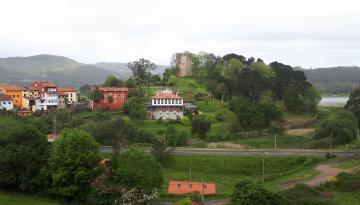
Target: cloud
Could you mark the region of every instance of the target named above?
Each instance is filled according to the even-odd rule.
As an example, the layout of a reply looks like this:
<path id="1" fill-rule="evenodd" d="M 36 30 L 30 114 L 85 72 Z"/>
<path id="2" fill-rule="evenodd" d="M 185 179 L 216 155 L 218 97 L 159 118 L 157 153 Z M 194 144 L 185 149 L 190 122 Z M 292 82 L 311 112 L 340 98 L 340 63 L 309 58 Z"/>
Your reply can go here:
<path id="1" fill-rule="evenodd" d="M 128 62 L 143 57 L 147 58 L 159 64 L 168 64 L 172 53 L 186 50 L 194 52 L 205 51 L 221 55 L 232 52 L 238 53 L 248 57 L 252 56 L 259 57 L 269 62 L 277 60 L 285 63 L 307 67 L 314 67 L 344 65 L 360 65 L 360 27 L 359 4 L 354 0 L 320 0 L 314 1 L 306 0 L 298 1 L 274 0 L 270 1 L 200 0 L 195 1 L 187 0 L 178 1 L 160 0 L 147 1 L 143 0 L 106 0 L 102 1 L 96 0 L 35 0 L 31 1 L 21 0 L 3 1 L 0 8 L 0 57 L 33 55 L 44 53 L 63 55 L 87 63 L 102 61 Z"/>

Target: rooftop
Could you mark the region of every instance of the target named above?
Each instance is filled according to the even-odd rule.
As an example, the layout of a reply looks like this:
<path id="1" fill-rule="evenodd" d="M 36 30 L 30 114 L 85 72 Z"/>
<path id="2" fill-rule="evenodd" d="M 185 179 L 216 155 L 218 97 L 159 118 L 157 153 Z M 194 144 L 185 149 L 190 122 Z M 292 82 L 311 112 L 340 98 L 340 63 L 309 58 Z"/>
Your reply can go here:
<path id="1" fill-rule="evenodd" d="M 171 93 L 166 93 L 163 92 L 159 93 L 155 94 L 157 95 L 152 96 L 152 99 L 182 99 L 181 97 L 175 94 Z"/>
<path id="2" fill-rule="evenodd" d="M 57 85 L 51 81 L 45 81 L 39 80 L 41 81 L 37 81 L 33 82 L 33 86 L 34 85 L 38 84 L 44 87 L 57 87 Z"/>
<path id="3" fill-rule="evenodd" d="M 77 91 L 76 88 L 72 87 L 59 87 L 58 86 L 57 91 L 62 92 L 76 92 Z"/>
<path id="4" fill-rule="evenodd" d="M 4 94 L 0 94 L 0 101 L 12 101 L 12 98 L 9 96 Z"/>
<path id="5" fill-rule="evenodd" d="M 21 90 L 18 86 L 14 85 L 0 85 L 0 89 L 1 88 L 5 90 L 12 91 L 20 91 Z"/>
<path id="6" fill-rule="evenodd" d="M 128 88 L 124 88 L 112 87 L 100 87 L 100 91 L 109 92 L 127 92 L 128 90 Z"/>
<path id="7" fill-rule="evenodd" d="M 26 91 L 37 91 L 37 88 L 30 86 L 23 86 L 22 88 L 21 86 L 21 90 Z"/>

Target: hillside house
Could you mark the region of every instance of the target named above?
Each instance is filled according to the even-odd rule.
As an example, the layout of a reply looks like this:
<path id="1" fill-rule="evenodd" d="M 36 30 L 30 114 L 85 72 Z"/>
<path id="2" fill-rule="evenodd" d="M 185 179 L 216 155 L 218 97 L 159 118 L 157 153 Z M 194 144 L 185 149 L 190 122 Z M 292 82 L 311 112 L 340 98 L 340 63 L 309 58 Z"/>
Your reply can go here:
<path id="1" fill-rule="evenodd" d="M 168 190 L 168 194 L 173 195 L 182 195 L 194 193 L 202 194 L 207 195 L 212 195 L 216 194 L 216 184 L 213 182 L 201 182 L 183 181 L 170 181 L 169 183 Z"/>
<path id="2" fill-rule="evenodd" d="M 36 88 L 37 89 L 39 93 L 39 97 L 44 101 L 46 105 L 46 109 L 43 106 L 43 110 L 51 110 L 57 108 L 58 104 L 58 98 L 57 85 L 50 81 L 36 81 L 32 83 L 32 86 Z M 37 101 L 40 102 L 41 102 L 42 105 L 44 103 L 41 101 Z M 39 103 L 39 105 L 38 108 L 40 105 Z"/>
<path id="3" fill-rule="evenodd" d="M 0 94 L 0 110 L 4 110 L 8 111 L 13 110 L 14 107 L 13 104 L 12 98 L 9 96 L 4 94 Z"/>
<path id="4" fill-rule="evenodd" d="M 0 85 L 0 89 L 4 90 L 2 92 L 7 95 L 11 97 L 13 102 L 14 107 L 16 107 L 20 109 L 22 106 L 22 92 L 20 88 L 15 85 Z"/>
<path id="5" fill-rule="evenodd" d="M 173 119 L 182 118 L 183 116 L 183 99 L 171 90 L 161 90 L 163 91 L 159 91 L 151 98 L 151 102 L 150 115 L 151 119 Z"/>
<path id="6" fill-rule="evenodd" d="M 122 110 L 123 105 L 126 103 L 128 96 L 128 88 L 107 87 L 106 87 L 102 87 L 98 89 L 101 93 L 103 97 L 99 102 L 92 101 L 91 106 L 93 111 L 94 110 L 100 109 L 113 110 Z M 93 92 L 95 92 L 95 89 L 93 89 Z"/>
<path id="7" fill-rule="evenodd" d="M 58 92 L 66 95 L 66 104 L 68 105 L 77 103 L 78 101 L 77 91 L 76 88 L 72 87 L 58 87 L 57 90 Z"/>

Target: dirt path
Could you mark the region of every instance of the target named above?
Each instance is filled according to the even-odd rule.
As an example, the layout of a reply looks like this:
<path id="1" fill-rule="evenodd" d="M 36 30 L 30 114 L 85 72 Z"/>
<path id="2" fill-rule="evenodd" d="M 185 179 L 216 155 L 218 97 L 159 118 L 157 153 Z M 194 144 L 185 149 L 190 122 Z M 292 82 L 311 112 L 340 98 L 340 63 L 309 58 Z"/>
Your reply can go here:
<path id="1" fill-rule="evenodd" d="M 311 174 L 310 173 L 306 174 L 303 176 L 294 178 L 284 182 L 281 185 L 281 189 L 287 189 L 299 184 L 305 183 L 305 184 L 313 187 L 318 186 L 327 182 L 333 179 L 339 174 L 342 172 L 351 172 L 359 168 L 359 166 L 349 169 L 347 169 L 339 168 L 338 165 L 352 160 L 360 160 L 360 158 L 358 157 L 344 157 L 325 164 L 321 164 L 317 165 L 314 169 L 319 173 L 315 176 L 311 176 Z"/>

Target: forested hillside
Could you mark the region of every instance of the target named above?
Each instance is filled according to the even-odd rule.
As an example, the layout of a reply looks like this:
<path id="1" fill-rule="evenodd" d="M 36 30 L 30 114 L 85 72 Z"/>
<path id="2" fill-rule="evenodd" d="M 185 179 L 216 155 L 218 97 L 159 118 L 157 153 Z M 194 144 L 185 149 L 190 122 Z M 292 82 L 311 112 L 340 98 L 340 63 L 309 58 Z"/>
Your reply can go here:
<path id="1" fill-rule="evenodd" d="M 305 74 L 308 80 L 322 93 L 336 94 L 343 93 L 349 93 L 353 90 L 359 86 L 360 80 L 360 67 L 354 66 L 352 67 L 334 67 L 328 68 L 306 69 L 301 69 Z"/>

